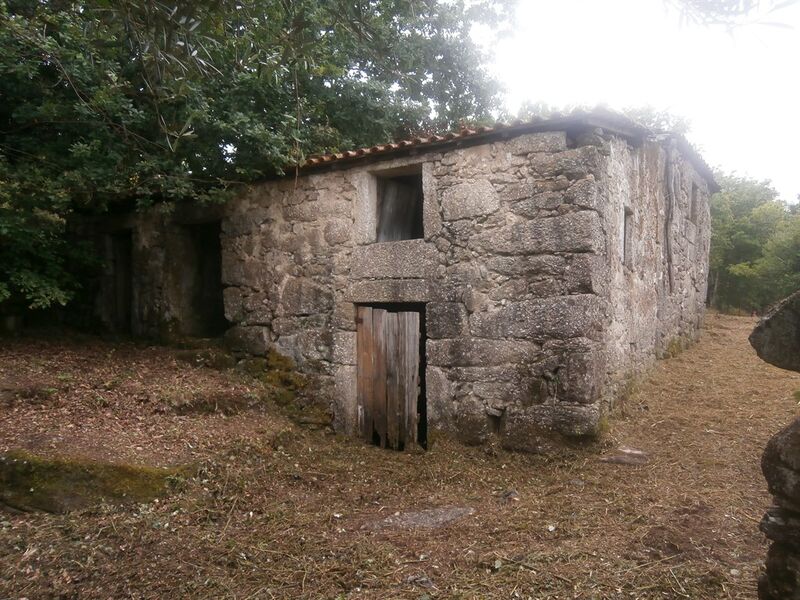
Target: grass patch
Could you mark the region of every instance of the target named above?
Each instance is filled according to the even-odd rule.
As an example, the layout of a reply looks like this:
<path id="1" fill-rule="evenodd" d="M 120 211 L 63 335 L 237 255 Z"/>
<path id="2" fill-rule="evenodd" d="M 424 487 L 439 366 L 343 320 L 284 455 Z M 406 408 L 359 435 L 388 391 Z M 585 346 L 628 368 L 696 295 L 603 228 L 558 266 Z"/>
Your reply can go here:
<path id="1" fill-rule="evenodd" d="M 188 468 L 162 468 L 97 462 L 76 458 L 44 458 L 27 452 L 15 451 L 0 455 L 0 502 L 17 509 L 26 511 L 37 510 L 54 513 L 61 513 L 105 502 L 118 503 L 129 502 L 144 503 L 165 495 L 188 475 Z"/>

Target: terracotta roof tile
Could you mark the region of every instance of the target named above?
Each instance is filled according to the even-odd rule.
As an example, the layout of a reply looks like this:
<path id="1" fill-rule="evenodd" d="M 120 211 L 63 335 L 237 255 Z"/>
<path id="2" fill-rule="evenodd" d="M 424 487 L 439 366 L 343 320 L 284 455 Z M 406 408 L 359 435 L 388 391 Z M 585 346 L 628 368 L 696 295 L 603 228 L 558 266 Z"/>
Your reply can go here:
<path id="1" fill-rule="evenodd" d="M 566 115 L 556 114 L 549 118 L 535 117 L 527 121 L 516 120 L 506 124 L 500 123 L 490 126 L 482 126 L 426 136 L 420 136 L 405 140 L 335 153 L 309 156 L 305 162 L 300 165 L 301 170 L 329 164 L 371 158 L 389 158 L 392 154 L 404 152 L 417 148 L 430 149 L 455 145 L 488 142 L 496 138 L 505 138 L 528 133 L 545 131 L 590 129 L 599 127 L 627 138 L 640 140 L 655 135 L 652 131 L 631 119 L 619 113 L 605 109 L 597 109 L 590 111 L 576 111 Z M 699 155 L 682 136 L 674 136 L 679 139 L 681 148 L 688 156 L 703 177 L 708 180 L 712 190 L 718 189 L 711 170 Z"/>

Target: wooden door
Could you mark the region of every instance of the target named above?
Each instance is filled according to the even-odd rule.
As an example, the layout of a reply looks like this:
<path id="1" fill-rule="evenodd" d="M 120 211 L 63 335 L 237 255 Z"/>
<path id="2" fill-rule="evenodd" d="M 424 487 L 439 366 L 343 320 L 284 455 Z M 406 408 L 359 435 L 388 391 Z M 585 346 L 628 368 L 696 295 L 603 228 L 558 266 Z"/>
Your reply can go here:
<path id="1" fill-rule="evenodd" d="M 420 330 L 420 316 L 418 312 L 408 311 L 391 312 L 385 309 L 359 306 L 357 314 L 357 392 L 359 427 L 362 436 L 367 442 L 394 449 L 401 449 L 417 441 L 418 419 Z"/>

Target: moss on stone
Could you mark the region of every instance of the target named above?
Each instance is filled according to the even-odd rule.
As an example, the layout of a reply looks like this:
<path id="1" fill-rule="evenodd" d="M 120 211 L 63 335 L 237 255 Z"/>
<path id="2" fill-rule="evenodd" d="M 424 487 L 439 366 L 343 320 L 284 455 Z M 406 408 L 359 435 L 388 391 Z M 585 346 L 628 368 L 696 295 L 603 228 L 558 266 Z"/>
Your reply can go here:
<path id="1" fill-rule="evenodd" d="M 146 466 L 97 462 L 79 458 L 47 458 L 21 451 L 13 451 L 0 455 L 0 502 L 19 510 L 39 510 L 56 513 L 62 513 L 104 502 L 120 503 L 133 502 L 148 502 L 165 495 L 182 483 L 189 474 L 190 467 L 170 468 L 159 468 Z"/>
<path id="2" fill-rule="evenodd" d="M 305 376 L 297 371 L 294 362 L 288 357 L 282 355 L 273 349 L 269 349 L 266 358 L 250 358 L 240 361 L 237 367 L 245 373 L 270 386 L 269 397 L 281 406 L 287 406 L 295 400 L 296 394 L 307 386 L 307 380 Z"/>
<path id="3" fill-rule="evenodd" d="M 290 358 L 281 354 L 274 349 L 270 349 L 264 358 L 249 358 L 240 360 L 236 368 L 264 384 L 263 399 L 272 402 L 280 408 L 283 414 L 297 424 L 312 428 L 330 427 L 332 416 L 328 408 L 321 406 L 304 393 L 309 386 L 308 377 L 297 370 L 294 361 Z"/>
<path id="4" fill-rule="evenodd" d="M 665 350 L 662 354 L 661 358 L 675 358 L 688 348 L 692 346 L 693 342 L 690 338 L 683 336 L 675 336 L 669 340 Z"/>

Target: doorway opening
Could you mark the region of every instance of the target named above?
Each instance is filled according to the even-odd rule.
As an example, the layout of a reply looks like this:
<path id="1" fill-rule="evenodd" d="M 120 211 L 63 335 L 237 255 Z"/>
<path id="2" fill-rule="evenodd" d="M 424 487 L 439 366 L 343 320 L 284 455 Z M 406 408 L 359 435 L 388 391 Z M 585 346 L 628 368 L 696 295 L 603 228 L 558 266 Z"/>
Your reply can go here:
<path id="1" fill-rule="evenodd" d="M 364 441 L 381 447 L 402 450 L 416 443 L 427 449 L 427 411 L 425 389 L 425 312 L 423 304 L 376 304 L 357 306 L 357 394 L 359 430 Z"/>
<path id="2" fill-rule="evenodd" d="M 111 306 L 110 325 L 113 333 L 128 334 L 132 333 L 133 305 L 133 240 L 132 231 L 126 230 L 108 235 L 108 256 L 110 260 L 111 280 Z"/>
<path id="3" fill-rule="evenodd" d="M 221 227 L 220 221 L 205 223 L 184 225 L 185 259 L 180 267 L 180 283 L 184 304 L 182 329 L 184 334 L 199 337 L 216 337 L 222 335 L 229 325 L 224 315 L 224 308 L 221 263 L 221 243 L 220 239 Z"/>

